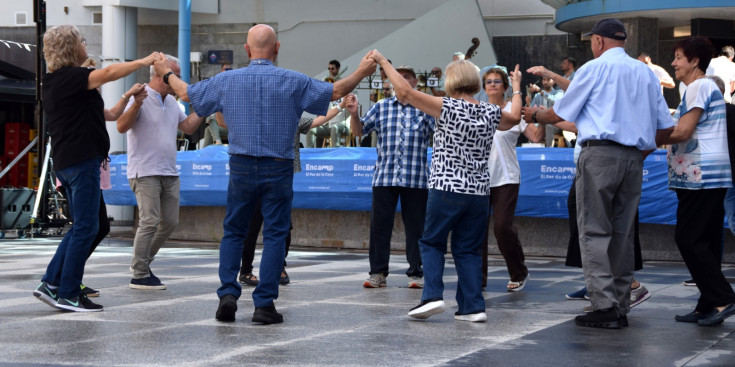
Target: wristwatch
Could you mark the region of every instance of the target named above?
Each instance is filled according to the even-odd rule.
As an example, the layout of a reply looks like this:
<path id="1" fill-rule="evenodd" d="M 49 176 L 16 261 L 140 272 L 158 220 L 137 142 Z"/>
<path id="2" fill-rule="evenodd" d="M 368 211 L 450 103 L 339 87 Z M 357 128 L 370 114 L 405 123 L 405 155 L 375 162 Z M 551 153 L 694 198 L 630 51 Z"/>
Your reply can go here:
<path id="1" fill-rule="evenodd" d="M 170 75 L 174 75 L 174 72 L 172 71 L 168 71 L 163 77 L 163 79 L 164 83 L 168 85 L 169 83 L 169 81 L 168 80 Z"/>

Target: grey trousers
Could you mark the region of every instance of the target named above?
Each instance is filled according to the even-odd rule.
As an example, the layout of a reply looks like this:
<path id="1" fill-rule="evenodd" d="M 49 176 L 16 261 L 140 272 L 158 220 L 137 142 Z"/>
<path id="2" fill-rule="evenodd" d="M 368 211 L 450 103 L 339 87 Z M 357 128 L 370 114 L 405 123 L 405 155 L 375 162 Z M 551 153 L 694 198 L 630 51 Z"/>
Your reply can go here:
<path id="1" fill-rule="evenodd" d="M 577 219 L 579 231 L 579 240 L 586 285 L 592 306 L 596 310 L 617 307 L 622 314 L 627 314 L 630 307 L 630 288 L 634 271 L 634 222 L 641 194 L 643 155 L 637 148 L 612 145 L 583 147 L 579 157 L 576 185 L 577 197 Z"/>
<path id="2" fill-rule="evenodd" d="M 178 176 L 148 176 L 129 179 L 130 186 L 135 194 L 138 207 L 139 219 L 138 228 L 135 234 L 133 256 L 132 260 L 133 278 L 138 279 L 150 276 L 150 264 L 159 250 L 177 226 L 179 213 L 179 194 L 180 182 Z"/>

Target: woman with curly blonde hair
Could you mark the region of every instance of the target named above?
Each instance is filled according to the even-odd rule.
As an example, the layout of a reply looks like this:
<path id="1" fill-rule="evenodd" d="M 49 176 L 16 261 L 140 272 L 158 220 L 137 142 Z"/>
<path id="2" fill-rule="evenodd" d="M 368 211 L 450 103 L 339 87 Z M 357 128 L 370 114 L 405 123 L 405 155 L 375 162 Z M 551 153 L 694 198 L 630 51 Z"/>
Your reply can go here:
<path id="1" fill-rule="evenodd" d="M 107 156 L 110 147 L 109 138 L 105 125 L 104 103 L 97 88 L 108 82 L 124 77 L 142 67 L 151 65 L 162 57 L 159 53 L 154 53 L 143 59 L 117 64 L 98 70 L 80 67 L 87 58 L 86 41 L 74 25 L 62 25 L 50 28 L 43 36 L 44 55 L 49 71 L 43 78 L 42 100 L 51 142 L 51 151 L 56 175 L 66 192 L 73 223 L 72 227 L 63 238 L 46 270 L 41 283 L 32 294 L 40 300 L 58 309 L 81 312 L 102 311 L 103 307 L 90 301 L 86 295 L 82 294 L 80 286 L 88 253 L 99 227 L 98 213 L 100 202 L 100 165 Z"/>

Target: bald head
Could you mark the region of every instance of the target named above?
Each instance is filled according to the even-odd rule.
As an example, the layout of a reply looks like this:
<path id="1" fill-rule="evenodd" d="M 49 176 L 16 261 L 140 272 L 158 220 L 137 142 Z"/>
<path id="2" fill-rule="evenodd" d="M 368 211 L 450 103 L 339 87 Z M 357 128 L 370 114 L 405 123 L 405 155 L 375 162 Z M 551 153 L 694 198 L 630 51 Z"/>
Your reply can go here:
<path id="1" fill-rule="evenodd" d="M 266 59 L 275 60 L 278 52 L 279 44 L 277 40 L 275 32 L 272 27 L 264 24 L 259 24 L 254 26 L 248 31 L 247 37 L 247 41 L 245 48 L 248 53 L 248 56 L 252 59 L 262 58 Z"/>

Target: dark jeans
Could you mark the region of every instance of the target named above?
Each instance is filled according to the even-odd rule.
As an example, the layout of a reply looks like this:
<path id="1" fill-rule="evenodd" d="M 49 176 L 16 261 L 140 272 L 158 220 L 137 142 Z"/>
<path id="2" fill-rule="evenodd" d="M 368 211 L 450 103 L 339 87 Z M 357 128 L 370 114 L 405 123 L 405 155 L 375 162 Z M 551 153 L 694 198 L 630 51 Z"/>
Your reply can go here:
<path id="1" fill-rule="evenodd" d="M 424 286 L 421 301 L 443 297 L 444 288 L 443 277 L 448 236 L 451 232 L 451 251 L 458 278 L 456 297 L 459 314 L 467 314 L 485 310 L 485 302 L 481 288 L 481 282 L 478 275 L 481 271 L 480 249 L 482 242 L 482 236 L 486 231 L 489 204 L 485 196 L 462 194 L 433 189 L 429 190 L 425 230 L 420 242 L 422 259 L 425 267 Z"/>
<path id="2" fill-rule="evenodd" d="M 104 238 L 109 234 L 110 230 L 110 224 L 108 216 L 106 211 L 106 207 L 103 195 L 100 195 L 99 218 L 99 227 L 97 235 L 93 241 L 87 256 L 88 259 L 94 251 Z"/>
<path id="3" fill-rule="evenodd" d="M 263 223 L 263 216 L 261 210 L 261 199 L 258 197 L 256 204 L 255 210 L 248 226 L 248 233 L 243 245 L 242 259 L 240 273 L 242 275 L 246 275 L 253 272 L 253 265 L 255 249 L 256 249 L 257 238 Z M 291 241 L 291 230 L 293 229 L 292 224 L 289 227 L 289 232 L 286 240 L 285 255 L 287 258 L 290 247 Z M 284 257 L 283 269 L 288 265 Z"/>
<path id="4" fill-rule="evenodd" d="M 675 240 L 684 261 L 701 294 L 696 307 L 695 312 L 708 313 L 716 307 L 725 306 L 735 302 L 735 293 L 721 271 L 720 258 L 720 247 L 722 239 L 722 225 L 724 217 L 723 201 L 727 189 L 720 189 L 692 190 L 675 189 L 679 203 L 677 209 L 677 222 L 675 230 Z"/>
<path id="5" fill-rule="evenodd" d="M 260 197 L 264 219 L 263 232 L 263 249 L 260 266 L 260 281 L 252 295 L 255 307 L 264 307 L 273 306 L 273 301 L 278 298 L 278 287 L 285 254 L 285 242 L 288 235 L 291 216 L 291 206 L 293 179 L 293 161 L 273 158 L 232 155 L 230 159 L 230 177 L 227 194 L 227 207 L 223 225 L 224 234 L 220 246 L 220 259 L 219 274 L 221 285 L 217 291 L 219 297 L 229 294 L 239 298 L 241 294 L 241 288 L 237 278 L 240 268 L 244 241 L 248 233 L 247 226 L 255 212 L 256 202 Z"/>
<path id="6" fill-rule="evenodd" d="M 401 205 L 401 213 L 405 228 L 406 246 L 406 256 L 409 268 L 406 272 L 406 276 L 423 276 L 421 257 L 418 242 L 423 232 L 428 193 L 428 189 L 423 189 L 388 186 L 374 186 L 372 192 L 372 207 L 369 250 L 370 274 L 382 273 L 387 276 L 389 272 L 390 242 L 393 228 L 396 208 L 399 198 Z"/>
<path id="7" fill-rule="evenodd" d="M 80 285 L 82 281 L 85 263 L 95 236 L 98 232 L 98 218 L 101 192 L 100 187 L 100 165 L 103 157 L 96 157 L 56 171 L 57 177 L 66 191 L 72 219 L 72 226 L 62 240 L 48 266 L 42 280 L 50 284 L 59 286 L 59 298 L 72 299 L 81 293 Z"/>
<path id="8" fill-rule="evenodd" d="M 517 229 L 513 226 L 514 213 L 516 208 L 519 192 L 519 184 L 509 184 L 491 188 L 491 194 L 489 200 L 492 210 L 492 214 L 488 219 L 488 223 L 491 216 L 493 220 L 494 235 L 499 249 L 505 260 L 511 281 L 520 281 L 525 279 L 528 274 L 528 270 L 524 262 L 525 258 L 522 246 L 519 239 Z M 488 267 L 488 254 L 489 224 L 488 229 L 485 234 L 484 243 L 482 247 L 482 271 L 483 275 L 482 282 L 484 287 L 486 287 Z"/>

